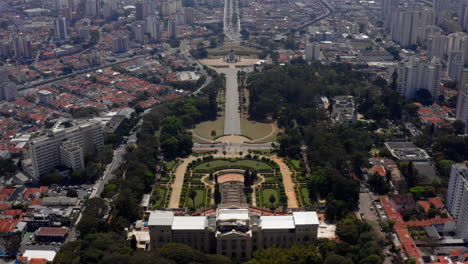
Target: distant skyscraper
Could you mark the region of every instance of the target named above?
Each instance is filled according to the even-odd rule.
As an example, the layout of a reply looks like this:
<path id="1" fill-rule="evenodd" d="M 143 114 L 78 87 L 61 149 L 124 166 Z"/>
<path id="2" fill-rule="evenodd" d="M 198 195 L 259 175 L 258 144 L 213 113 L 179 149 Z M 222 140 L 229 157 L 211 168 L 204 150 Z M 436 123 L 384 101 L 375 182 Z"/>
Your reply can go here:
<path id="1" fill-rule="evenodd" d="M 141 25 L 136 25 L 134 28 L 135 40 L 141 43 L 145 42 L 144 41 L 144 27 Z"/>
<path id="2" fill-rule="evenodd" d="M 17 89 L 16 85 L 12 82 L 10 80 L 8 76 L 8 74 L 6 70 L 0 70 L 0 101 L 4 100 L 7 101 L 11 101 L 15 99 L 17 91 Z"/>
<path id="3" fill-rule="evenodd" d="M 152 41 L 158 41 L 161 39 L 162 31 L 162 24 L 156 16 L 154 15 L 155 16 L 151 16 L 147 17 L 146 22 L 147 31 Z"/>
<path id="4" fill-rule="evenodd" d="M 463 51 L 465 55 L 464 60 L 464 64 L 468 64 L 468 34 L 461 32 L 455 32 L 457 33 L 450 34 L 448 37 L 448 42 L 447 51 L 455 50 L 459 50 Z"/>
<path id="5" fill-rule="evenodd" d="M 435 19 L 433 10 L 427 9 L 405 9 L 401 8 L 396 11 L 392 13 L 391 30 L 392 38 L 403 47 L 409 47 L 416 44 L 420 41 L 422 42 L 425 38 L 425 30 L 426 26 L 430 25 L 434 25 Z"/>
<path id="6" fill-rule="evenodd" d="M 142 1 L 138 1 L 140 2 L 137 2 L 135 7 L 136 9 L 136 19 L 138 20 L 142 20 L 146 18 L 148 11 L 147 3 Z"/>
<path id="7" fill-rule="evenodd" d="M 468 30 L 468 3 L 466 0 L 462 0 L 461 3 L 459 10 L 459 20 L 460 24 L 465 32 L 467 32 Z"/>
<path id="8" fill-rule="evenodd" d="M 399 0 L 383 0 L 382 3 L 381 12 L 381 16 L 382 20 L 384 23 L 385 28 L 389 29 L 391 25 L 391 19 L 393 10 L 394 11 L 398 8 L 399 2 Z"/>
<path id="9" fill-rule="evenodd" d="M 447 65 L 448 69 L 447 68 L 448 75 L 452 80 L 457 82 L 461 80 L 461 76 L 464 66 L 464 52 L 460 50 L 453 50 L 448 52 L 448 61 Z"/>
<path id="10" fill-rule="evenodd" d="M 168 22 L 168 37 L 171 39 L 176 39 L 177 37 L 177 24 L 175 19 L 169 19 Z"/>
<path id="11" fill-rule="evenodd" d="M 28 37 L 21 34 L 19 36 L 15 36 L 12 40 L 12 45 L 15 57 L 18 59 L 31 59 L 33 55 L 32 45 L 30 40 L 29 37 Z"/>
<path id="12" fill-rule="evenodd" d="M 456 119 L 461 121 L 465 124 L 465 128 L 468 129 L 468 84 L 465 84 L 465 85 L 459 88 L 458 99 L 457 97 L 456 114 Z"/>
<path id="13" fill-rule="evenodd" d="M 447 53 L 448 37 L 439 33 L 440 34 L 434 34 L 429 36 L 428 41 L 428 55 L 431 60 L 433 57 L 437 57 L 442 59 Z"/>
<path id="14" fill-rule="evenodd" d="M 116 53 L 120 53 L 127 52 L 129 49 L 129 39 L 128 35 L 124 34 L 119 34 L 115 36 L 112 41 L 112 52 Z"/>
<path id="15" fill-rule="evenodd" d="M 450 178 L 447 193 L 446 205 L 448 210 L 453 217 L 457 219 L 456 226 L 456 232 L 457 236 L 463 239 L 468 239 L 468 168 L 466 164 L 463 163 L 453 164 L 450 174 Z"/>
<path id="16" fill-rule="evenodd" d="M 67 22 L 65 17 L 63 17 L 55 20 L 55 29 L 58 40 L 64 40 L 68 38 L 68 35 Z"/>
<path id="17" fill-rule="evenodd" d="M 85 12 L 86 16 L 91 17 L 95 17 L 100 13 L 101 9 L 101 1 L 99 0 L 86 0 L 85 8 Z"/>
<path id="18" fill-rule="evenodd" d="M 418 90 L 425 89 L 429 91 L 429 92 L 434 98 L 438 96 L 440 92 L 441 74 L 442 66 L 439 58 L 433 58 L 429 63 L 418 58 L 412 57 L 407 60 L 400 62 L 397 67 L 397 90 L 400 95 L 408 99 L 414 98 Z"/>
<path id="19" fill-rule="evenodd" d="M 315 61 L 320 60 L 320 45 L 317 43 L 307 43 L 305 49 L 305 57 L 307 61 Z"/>
<path id="20" fill-rule="evenodd" d="M 193 8 L 185 8 L 184 10 L 185 18 L 185 22 L 190 25 L 192 25 L 194 22 L 194 18 L 193 16 L 194 12 Z"/>

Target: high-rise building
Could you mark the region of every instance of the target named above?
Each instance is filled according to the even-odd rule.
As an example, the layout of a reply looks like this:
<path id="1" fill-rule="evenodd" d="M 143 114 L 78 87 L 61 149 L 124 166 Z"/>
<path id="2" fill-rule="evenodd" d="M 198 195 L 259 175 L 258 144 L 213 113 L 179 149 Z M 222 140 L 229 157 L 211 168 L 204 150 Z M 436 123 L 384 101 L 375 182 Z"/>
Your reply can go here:
<path id="1" fill-rule="evenodd" d="M 439 58 L 433 58 L 430 62 L 421 60 L 421 59 L 414 57 L 410 57 L 410 58 L 399 63 L 396 70 L 397 72 L 397 90 L 400 95 L 408 99 L 414 98 L 418 90 L 425 89 L 435 98 L 440 94 L 441 74 L 442 66 Z"/>
<path id="2" fill-rule="evenodd" d="M 29 37 L 19 34 L 20 35 L 15 37 L 11 40 L 13 48 L 14 54 L 17 59 L 30 59 L 33 57 L 33 53 L 31 41 L 30 41 Z"/>
<path id="3" fill-rule="evenodd" d="M 162 28 L 162 24 L 156 16 L 148 16 L 146 20 L 146 25 L 148 34 L 150 35 L 151 41 L 159 41 L 161 38 L 162 33 L 163 29 Z"/>
<path id="4" fill-rule="evenodd" d="M 142 1 L 138 1 L 140 2 L 137 2 L 135 7 L 136 9 L 136 15 L 135 15 L 137 20 L 141 20 L 145 19 L 148 13 L 148 10 L 147 3 Z"/>
<path id="5" fill-rule="evenodd" d="M 384 23 L 385 28 L 390 29 L 391 24 L 392 12 L 393 12 L 397 9 L 399 4 L 399 0 L 383 0 L 382 3 L 381 12 L 381 16 L 382 20 Z"/>
<path id="6" fill-rule="evenodd" d="M 124 34 L 118 34 L 113 38 L 112 43 L 112 52 L 117 53 L 123 53 L 128 51 L 129 49 L 129 39 L 128 35 Z"/>
<path id="7" fill-rule="evenodd" d="M 430 9 L 405 9 L 401 8 L 392 13 L 391 32 L 392 37 L 394 41 L 400 44 L 403 48 L 409 47 L 423 41 L 425 38 L 425 30 L 426 26 L 430 25 L 434 25 L 435 21 L 434 11 Z"/>
<path id="8" fill-rule="evenodd" d="M 434 34 L 429 36 L 428 41 L 428 55 L 431 60 L 433 57 L 444 58 L 447 53 L 448 37 L 439 33 L 440 34 Z"/>
<path id="9" fill-rule="evenodd" d="M 85 5 L 85 15 L 89 17 L 96 17 L 101 11 L 101 1 L 99 0 L 86 0 Z"/>
<path id="10" fill-rule="evenodd" d="M 67 22 L 65 17 L 62 17 L 55 20 L 55 32 L 58 39 L 59 40 L 64 40 L 68 38 L 68 35 Z"/>
<path id="11" fill-rule="evenodd" d="M 452 34 L 448 35 L 448 39 L 447 52 L 453 50 L 459 50 L 463 51 L 465 55 L 464 58 L 464 63 L 468 65 L 468 34 L 461 32 L 457 32 Z"/>
<path id="12" fill-rule="evenodd" d="M 300 212 L 294 212 L 290 215 L 263 216 L 245 207 L 231 207 L 227 208 L 219 207 L 214 213 L 204 216 L 176 216 L 170 211 L 153 211 L 150 215 L 148 223 L 149 227 L 151 249 L 156 249 L 168 243 L 183 243 L 203 252 L 223 255 L 236 260 L 249 260 L 254 250 L 275 247 L 287 247 L 297 243 L 308 243 L 317 239 L 319 220 L 316 213 L 312 211 Z"/>
<path id="13" fill-rule="evenodd" d="M 460 87 L 459 90 L 456 107 L 456 119 L 461 121 L 465 124 L 465 128 L 468 129 L 468 84 L 464 84 L 466 85 Z M 465 73 L 461 75 L 465 75 Z"/>
<path id="14" fill-rule="evenodd" d="M 61 120 L 56 123 L 48 134 L 31 139 L 28 144 L 31 160 L 30 164 L 31 168 L 25 170 L 30 172 L 34 176 L 38 177 L 50 171 L 60 164 L 72 168 L 76 168 L 83 167 L 82 161 L 84 155 L 91 155 L 102 150 L 104 145 L 103 132 L 101 122 L 92 120 L 86 121 Z"/>
<path id="15" fill-rule="evenodd" d="M 468 31 L 468 2 L 462 0 L 461 3 L 459 10 L 459 18 L 460 26 L 461 24 L 463 30 L 466 32 Z"/>
<path id="16" fill-rule="evenodd" d="M 185 20 L 186 24 L 192 25 L 194 22 L 194 9 L 192 8 L 184 8 Z"/>
<path id="17" fill-rule="evenodd" d="M 134 27 L 135 40 L 138 42 L 143 43 L 144 41 L 144 34 L 145 32 L 144 27 L 140 24 L 139 24 Z"/>
<path id="18" fill-rule="evenodd" d="M 8 74 L 6 70 L 0 70 L 0 101 L 4 100 L 7 101 L 11 101 L 15 99 L 17 91 L 17 88 L 15 84 L 11 81 L 10 80 Z"/>
<path id="19" fill-rule="evenodd" d="M 316 61 L 320 60 L 320 45 L 321 44 L 313 42 L 315 43 L 307 43 L 305 49 L 305 57 L 307 61 Z"/>
<path id="20" fill-rule="evenodd" d="M 171 39 L 176 39 L 177 37 L 177 24 L 175 19 L 169 19 L 168 22 L 168 37 Z"/>
<path id="21" fill-rule="evenodd" d="M 448 75 L 452 80 L 457 82 L 461 80 L 461 76 L 464 66 L 464 51 L 458 50 L 450 50 L 448 54 L 448 59 L 447 68 Z"/>
<path id="22" fill-rule="evenodd" d="M 450 174 L 450 178 L 447 193 L 446 206 L 452 217 L 457 218 L 456 225 L 456 232 L 457 236 L 463 239 L 468 239 L 468 168 L 466 164 L 463 163 L 453 164 Z"/>

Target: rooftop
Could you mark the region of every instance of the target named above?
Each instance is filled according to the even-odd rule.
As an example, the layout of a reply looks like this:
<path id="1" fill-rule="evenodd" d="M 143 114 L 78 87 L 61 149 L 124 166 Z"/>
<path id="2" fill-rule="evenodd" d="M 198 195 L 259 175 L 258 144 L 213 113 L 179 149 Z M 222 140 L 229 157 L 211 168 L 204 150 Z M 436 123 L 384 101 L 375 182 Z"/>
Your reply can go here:
<path id="1" fill-rule="evenodd" d="M 205 229 L 206 226 L 207 228 L 207 217 L 205 216 L 175 216 L 173 219 L 172 226 L 172 230 L 201 230 Z"/>

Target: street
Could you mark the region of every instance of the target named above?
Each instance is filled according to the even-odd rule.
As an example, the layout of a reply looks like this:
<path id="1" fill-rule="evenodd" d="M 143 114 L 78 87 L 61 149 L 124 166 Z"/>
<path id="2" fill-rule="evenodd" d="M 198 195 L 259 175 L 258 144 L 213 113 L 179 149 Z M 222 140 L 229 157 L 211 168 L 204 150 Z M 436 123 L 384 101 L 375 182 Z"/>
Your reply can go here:
<path id="1" fill-rule="evenodd" d="M 226 74 L 226 86 L 225 109 L 225 118 L 224 135 L 241 135 L 241 129 L 239 107 L 239 93 L 238 88 L 237 77 L 238 69 L 234 68 L 221 68 L 216 71 Z"/>

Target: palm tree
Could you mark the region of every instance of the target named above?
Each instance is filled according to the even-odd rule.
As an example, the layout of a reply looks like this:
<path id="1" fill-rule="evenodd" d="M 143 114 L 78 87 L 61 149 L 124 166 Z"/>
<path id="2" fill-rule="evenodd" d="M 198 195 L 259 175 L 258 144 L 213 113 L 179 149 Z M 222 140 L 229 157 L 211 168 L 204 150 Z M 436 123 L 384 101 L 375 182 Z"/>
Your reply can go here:
<path id="1" fill-rule="evenodd" d="M 195 208 L 195 197 L 197 196 L 197 192 L 193 189 L 191 189 L 188 195 L 190 199 L 191 198 L 192 200 L 193 208 Z"/>

